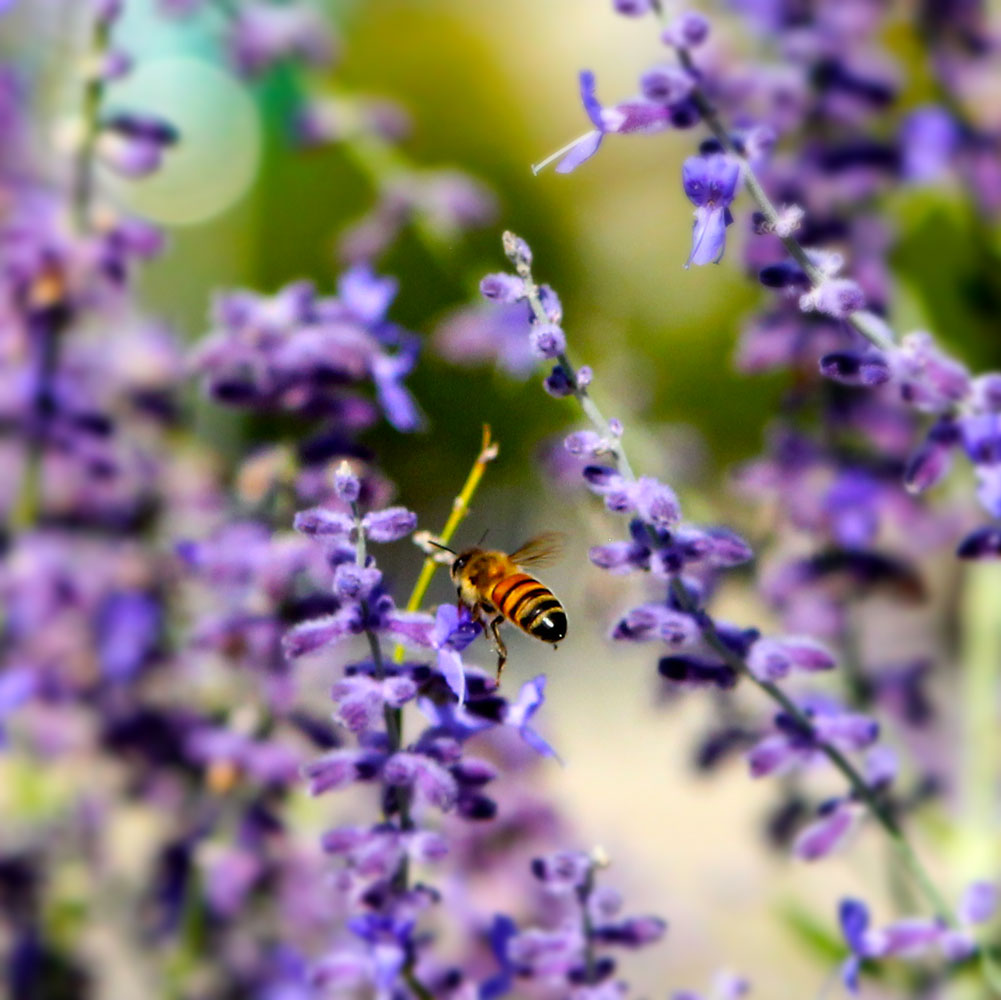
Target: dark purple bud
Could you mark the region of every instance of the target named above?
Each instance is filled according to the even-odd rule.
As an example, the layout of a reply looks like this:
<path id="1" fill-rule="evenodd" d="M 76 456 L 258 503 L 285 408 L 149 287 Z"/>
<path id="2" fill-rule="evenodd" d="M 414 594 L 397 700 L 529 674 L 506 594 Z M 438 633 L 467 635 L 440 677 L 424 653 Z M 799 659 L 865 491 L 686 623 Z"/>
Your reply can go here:
<path id="1" fill-rule="evenodd" d="M 496 802 L 484 794 L 463 792 L 459 797 L 456 804 L 458 814 L 464 819 L 475 822 L 492 820 L 496 817 L 498 809 Z"/>
<path id="2" fill-rule="evenodd" d="M 736 671 L 726 664 L 706 662 L 692 657 L 670 656 L 659 659 L 658 671 L 665 679 L 674 683 L 697 686 L 714 686 L 724 690 L 732 689 L 736 685 L 737 677 Z"/>
<path id="3" fill-rule="evenodd" d="M 957 549 L 957 556 L 962 559 L 973 560 L 995 558 L 1001 558 L 1001 526 L 995 525 L 989 525 L 975 530 L 963 539 Z"/>
<path id="4" fill-rule="evenodd" d="M 759 271 L 759 281 L 766 287 L 779 289 L 784 288 L 807 288 L 810 280 L 800 266 L 791 261 L 784 261 L 775 264 L 767 265 Z"/>
<path id="5" fill-rule="evenodd" d="M 595 936 L 598 940 L 612 944 L 619 944 L 628 947 L 640 947 L 660 940 L 666 931 L 668 925 L 662 919 L 655 917 L 638 917 L 629 919 L 617 924 L 605 925 L 596 929 Z"/>
<path id="6" fill-rule="evenodd" d="M 570 890 L 583 886 L 591 869 L 591 862 L 587 855 L 581 852 L 563 851 L 554 854 L 534 859 L 530 868 L 535 877 L 552 888 Z"/>
<path id="7" fill-rule="evenodd" d="M 547 393 L 556 398 L 566 397 L 574 394 L 575 386 L 562 366 L 558 364 L 553 367 L 551 372 L 545 379 L 543 384 Z"/>
<path id="8" fill-rule="evenodd" d="M 179 133 L 173 125 L 163 119 L 151 115 L 128 112 L 120 112 L 106 118 L 101 124 L 105 130 L 117 133 L 130 139 L 151 143 L 160 146 L 171 146 L 179 140 Z"/>
<path id="9" fill-rule="evenodd" d="M 669 119 L 672 126 L 679 129 L 690 128 L 701 120 L 701 112 L 693 98 L 690 97 L 671 106 L 669 110 Z"/>
<path id="10" fill-rule="evenodd" d="M 873 387 L 887 382 L 890 377 L 889 363 L 882 355 L 873 353 L 860 354 L 852 351 L 826 353 L 820 360 L 820 372 L 825 376 L 845 385 Z"/>

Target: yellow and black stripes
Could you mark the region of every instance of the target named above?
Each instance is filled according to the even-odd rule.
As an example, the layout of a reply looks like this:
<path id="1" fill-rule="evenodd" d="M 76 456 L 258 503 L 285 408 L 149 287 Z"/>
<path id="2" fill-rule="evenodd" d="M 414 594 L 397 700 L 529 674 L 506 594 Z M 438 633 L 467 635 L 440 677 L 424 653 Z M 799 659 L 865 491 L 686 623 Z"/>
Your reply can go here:
<path id="1" fill-rule="evenodd" d="M 518 572 L 503 578 L 494 585 L 488 598 L 499 613 L 531 636 L 548 642 L 557 642 L 565 636 L 567 623 L 564 609 L 551 590 L 529 574 Z"/>

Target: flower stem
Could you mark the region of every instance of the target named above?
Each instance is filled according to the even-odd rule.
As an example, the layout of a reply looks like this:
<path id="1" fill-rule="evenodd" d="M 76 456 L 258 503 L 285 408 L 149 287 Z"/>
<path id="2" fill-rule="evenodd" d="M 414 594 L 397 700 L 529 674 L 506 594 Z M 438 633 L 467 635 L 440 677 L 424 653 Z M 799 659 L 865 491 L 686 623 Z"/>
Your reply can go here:
<path id="1" fill-rule="evenodd" d="M 91 232 L 91 204 L 93 192 L 93 175 L 95 148 L 99 132 L 99 114 L 104 85 L 102 65 L 109 44 L 111 29 L 111 21 L 100 17 L 95 24 L 89 53 L 86 62 L 86 79 L 83 92 L 81 113 L 82 123 L 82 133 L 74 164 L 72 195 L 73 218 L 78 232 L 85 234 Z"/>
<path id="2" fill-rule="evenodd" d="M 468 513 L 470 501 L 476 491 L 489 463 L 497 457 L 499 450 L 498 444 L 492 440 L 490 427 L 484 423 L 481 447 L 459 495 L 454 499 L 451 513 L 438 537 L 441 544 L 448 545 L 457 527 Z M 420 608 L 433 575 L 440 564 L 433 556 L 428 556 L 424 561 L 420 573 L 408 600 L 406 607 L 406 611 L 415 611 Z M 398 646 L 394 658 L 398 662 L 402 661 L 404 653 L 402 646 Z"/>

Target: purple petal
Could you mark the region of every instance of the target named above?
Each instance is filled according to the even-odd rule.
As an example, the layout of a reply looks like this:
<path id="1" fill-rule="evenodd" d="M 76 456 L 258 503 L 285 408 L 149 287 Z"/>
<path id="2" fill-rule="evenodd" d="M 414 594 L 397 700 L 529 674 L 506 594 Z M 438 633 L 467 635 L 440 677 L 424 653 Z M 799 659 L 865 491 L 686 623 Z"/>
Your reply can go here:
<path id="1" fill-rule="evenodd" d="M 700 266 L 717 262 L 722 258 L 725 247 L 726 228 L 728 224 L 726 210 L 721 208 L 708 208 L 699 206 L 696 210 L 693 228 L 692 249 L 686 267 L 693 265 Z"/>
<path id="2" fill-rule="evenodd" d="M 320 507 L 316 507 L 311 509 L 297 513 L 294 519 L 293 525 L 296 530 L 311 536 L 338 537 L 348 538 L 354 530 L 354 522 L 352 518 L 345 514 Z"/>
<path id="3" fill-rule="evenodd" d="M 451 691 L 455 694 L 460 706 L 464 704 L 466 696 L 466 682 L 464 665 L 459 653 L 451 649 L 440 649 L 438 652 L 437 667 Z"/>
<path id="4" fill-rule="evenodd" d="M 555 172 L 563 174 L 570 173 L 594 155 L 601 145 L 603 138 L 602 132 L 597 130 L 588 133 L 575 142 L 571 148 L 555 167 Z"/>
<path id="5" fill-rule="evenodd" d="M 517 727 L 522 726 L 532 718 L 545 701 L 546 675 L 539 675 L 522 684 L 516 699 L 508 704 L 505 716 L 505 723 Z"/>
<path id="6" fill-rule="evenodd" d="M 979 881 L 973 883 L 966 888 L 961 898 L 958 909 L 958 915 L 961 922 L 969 924 L 983 923 L 991 919 L 997 909 L 999 898 L 998 888 L 996 884 L 988 881 Z"/>
<path id="7" fill-rule="evenodd" d="M 854 828 L 858 817 L 858 811 L 848 803 L 842 803 L 805 829 L 797 836 L 792 849 L 794 855 L 804 860 L 811 861 L 825 857 L 841 845 Z"/>
<path id="8" fill-rule="evenodd" d="M 356 609 L 352 607 L 338 612 L 336 614 L 307 621 L 292 628 L 284 637 L 282 644 L 285 656 L 289 658 L 296 658 L 329 644 L 338 642 L 349 636 L 358 632 L 360 627 L 358 622 Z"/>
<path id="9" fill-rule="evenodd" d="M 875 957 L 895 955 L 907 957 L 916 957 L 926 953 L 929 949 L 938 945 L 945 928 L 937 921 L 925 918 L 906 918 L 879 929 L 866 931 L 862 938 L 862 954 Z"/>
<path id="10" fill-rule="evenodd" d="M 398 506 L 368 513 L 362 520 L 362 526 L 367 536 L 372 542 L 385 543 L 396 541 L 405 537 L 413 532 L 417 524 L 417 515 L 403 507 Z"/>
<path id="11" fill-rule="evenodd" d="M 747 757 L 752 777 L 757 778 L 786 770 L 802 758 L 802 752 L 791 746 L 784 736 L 778 735 L 771 735 L 758 742 L 748 753 Z"/>
<path id="12" fill-rule="evenodd" d="M 603 129 L 602 107 L 596 96 L 596 81 L 594 73 L 588 70 L 584 70 L 579 73 L 579 84 L 581 101 L 588 116 L 592 123 L 600 133 Z"/>
<path id="13" fill-rule="evenodd" d="M 879 734 L 879 724 L 874 720 L 864 715 L 856 713 L 839 713 L 828 715 L 818 715 L 811 721 L 819 741 L 831 743 L 840 749 L 851 750 L 863 749 L 875 742 Z"/>
<path id="14" fill-rule="evenodd" d="M 338 280 L 338 296 L 351 312 L 365 323 L 377 323 L 383 319 L 398 290 L 398 280 L 390 276 L 382 277 L 375 275 L 370 266 L 365 263 L 353 267 L 343 273 Z"/>
<path id="15" fill-rule="evenodd" d="M 404 612 L 392 610 L 384 618 L 383 623 L 386 631 L 404 642 L 409 642 L 422 647 L 435 648 L 437 642 L 435 621 L 426 614 L 419 612 Z"/>
<path id="16" fill-rule="evenodd" d="M 863 937 L 869 926 L 870 918 L 868 909 L 865 904 L 858 900 L 847 898 L 842 900 L 839 906 L 839 922 L 843 936 L 851 949 L 858 955 L 861 951 Z"/>

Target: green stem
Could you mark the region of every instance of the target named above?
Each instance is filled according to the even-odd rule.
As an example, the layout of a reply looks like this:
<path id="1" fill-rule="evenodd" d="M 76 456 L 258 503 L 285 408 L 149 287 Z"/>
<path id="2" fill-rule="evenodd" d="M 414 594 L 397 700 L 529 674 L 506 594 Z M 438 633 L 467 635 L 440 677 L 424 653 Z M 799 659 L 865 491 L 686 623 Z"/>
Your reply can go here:
<path id="1" fill-rule="evenodd" d="M 100 19 L 96 22 L 87 62 L 87 77 L 84 87 L 81 113 L 83 130 L 75 161 L 72 191 L 73 216 L 78 231 L 84 234 L 89 233 L 91 228 L 90 212 L 93 192 L 93 174 L 95 149 L 99 133 L 99 114 L 104 86 L 102 74 L 102 63 L 109 46 L 111 27 L 110 22 Z"/>

